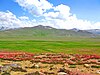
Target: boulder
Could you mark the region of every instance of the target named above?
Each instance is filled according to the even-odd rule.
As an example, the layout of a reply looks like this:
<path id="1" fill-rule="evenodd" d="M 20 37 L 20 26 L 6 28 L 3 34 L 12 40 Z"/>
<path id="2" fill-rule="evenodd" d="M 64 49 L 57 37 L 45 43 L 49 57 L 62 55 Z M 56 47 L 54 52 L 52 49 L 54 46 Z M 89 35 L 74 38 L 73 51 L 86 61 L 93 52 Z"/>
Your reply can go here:
<path id="1" fill-rule="evenodd" d="M 60 72 L 56 75 L 68 75 L 68 74 L 64 72 Z"/>
<path id="2" fill-rule="evenodd" d="M 99 74 L 100 74 L 100 70 L 97 70 L 96 73 Z"/>
<path id="3" fill-rule="evenodd" d="M 86 64 L 84 64 L 84 67 L 89 68 L 90 68 L 90 65 Z"/>

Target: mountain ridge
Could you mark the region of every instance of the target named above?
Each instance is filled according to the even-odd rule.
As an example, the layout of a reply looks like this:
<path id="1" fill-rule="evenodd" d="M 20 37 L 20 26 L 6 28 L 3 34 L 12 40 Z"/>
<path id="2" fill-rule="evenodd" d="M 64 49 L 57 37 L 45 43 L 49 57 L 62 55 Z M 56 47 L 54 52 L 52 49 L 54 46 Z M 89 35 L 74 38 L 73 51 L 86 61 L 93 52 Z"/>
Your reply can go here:
<path id="1" fill-rule="evenodd" d="M 0 31 L 11 30 L 21 29 L 26 28 L 31 28 L 44 29 L 56 29 L 58 28 L 56 28 L 49 26 L 37 25 L 38 26 L 30 27 L 25 27 L 13 28 L 2 27 L 1 26 Z M 60 30 L 70 30 L 76 32 L 80 32 L 81 31 L 82 32 L 86 32 L 98 35 L 100 35 L 100 29 L 93 29 L 83 30 L 75 28 L 71 28 L 73 29 L 59 29 Z"/>
<path id="2" fill-rule="evenodd" d="M 99 34 L 100 36 L 100 29 L 88 29 L 90 30 L 86 30 L 86 31 L 90 32 L 94 34 Z"/>
<path id="3" fill-rule="evenodd" d="M 93 33 L 81 30 L 76 31 L 72 30 L 61 29 L 57 29 L 49 26 L 38 25 L 38 26 L 31 27 L 27 27 L 15 29 L 11 29 L 3 31 L 0 31 L 0 38 L 6 38 L 4 37 L 14 38 L 12 37 L 17 38 L 17 37 L 20 38 L 27 38 L 25 37 L 30 38 L 30 37 L 33 38 L 65 38 L 70 37 L 68 38 L 73 37 L 71 38 L 77 37 L 75 38 L 82 37 L 80 38 L 88 37 L 92 37 L 93 38 L 97 36 L 98 35 L 93 34 Z"/>

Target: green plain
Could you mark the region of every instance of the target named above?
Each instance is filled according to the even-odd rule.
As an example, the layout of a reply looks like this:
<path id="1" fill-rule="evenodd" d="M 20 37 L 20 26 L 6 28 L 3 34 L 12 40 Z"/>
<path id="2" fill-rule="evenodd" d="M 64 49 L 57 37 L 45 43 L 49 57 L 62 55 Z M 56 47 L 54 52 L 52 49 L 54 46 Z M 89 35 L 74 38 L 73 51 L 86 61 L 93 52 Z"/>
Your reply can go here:
<path id="1" fill-rule="evenodd" d="M 77 54 L 100 54 L 100 34 L 99 36 L 83 31 L 76 32 L 68 30 L 66 30 L 62 29 L 62 30 L 57 29 L 53 29 L 37 28 L 21 28 L 23 29 L 8 30 L 4 31 L 0 31 L 0 51 L 17 51 L 39 53 L 51 53 L 49 52 L 56 53 L 60 53 Z"/>
<path id="2" fill-rule="evenodd" d="M 60 53 L 75 54 L 99 54 L 100 56 L 100 40 L 95 38 L 82 38 L 84 39 L 80 38 L 67 38 L 53 39 L 55 38 L 51 39 L 45 39 L 47 38 L 41 39 L 36 38 L 38 39 L 29 39 L 31 40 L 27 39 L 21 39 L 21 38 L 19 39 L 15 38 L 17 39 L 9 38 L 11 39 L 7 38 L 9 39 L 5 38 L 7 39 L 0 39 L 0 50 L 3 51 L 18 51 L 25 52 L 40 53 Z"/>

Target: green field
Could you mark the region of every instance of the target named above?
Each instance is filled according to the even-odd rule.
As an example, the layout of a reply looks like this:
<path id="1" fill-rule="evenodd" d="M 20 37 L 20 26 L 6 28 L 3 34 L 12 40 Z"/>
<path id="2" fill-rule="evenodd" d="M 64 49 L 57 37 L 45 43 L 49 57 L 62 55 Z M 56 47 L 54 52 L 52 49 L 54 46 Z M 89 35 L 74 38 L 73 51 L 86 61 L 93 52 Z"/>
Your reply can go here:
<path id="1" fill-rule="evenodd" d="M 100 35 L 97 36 L 97 35 L 92 34 L 85 31 L 81 31 L 75 32 L 70 30 L 58 29 L 47 29 L 43 26 L 38 26 L 40 27 L 30 28 L 23 28 L 19 29 L 11 30 L 0 31 L 0 50 L 2 51 L 6 50 L 4 51 L 23 51 L 27 52 L 42 53 L 48 52 L 57 53 L 65 53 L 72 54 L 70 53 L 79 54 L 100 54 Z"/>
<path id="2" fill-rule="evenodd" d="M 20 40 L 16 39 L 18 40 L 14 39 L 12 40 L 6 39 L 4 40 L 0 39 L 0 50 L 3 51 L 19 51 L 38 53 L 46 53 L 44 52 L 50 53 L 48 52 L 57 53 L 63 53 L 74 54 L 72 53 L 77 54 L 100 54 L 100 40 L 95 38 L 96 39 L 91 38 L 90 40 L 90 38 L 86 39 L 76 39 L 74 38 L 72 39 L 67 38 L 62 40 L 52 39 L 54 40 L 50 39 L 52 40 L 48 39 L 48 40 L 46 39 L 42 40 L 44 39 L 32 40 L 33 39 L 29 40 L 25 39 L 21 40 L 20 38 Z"/>

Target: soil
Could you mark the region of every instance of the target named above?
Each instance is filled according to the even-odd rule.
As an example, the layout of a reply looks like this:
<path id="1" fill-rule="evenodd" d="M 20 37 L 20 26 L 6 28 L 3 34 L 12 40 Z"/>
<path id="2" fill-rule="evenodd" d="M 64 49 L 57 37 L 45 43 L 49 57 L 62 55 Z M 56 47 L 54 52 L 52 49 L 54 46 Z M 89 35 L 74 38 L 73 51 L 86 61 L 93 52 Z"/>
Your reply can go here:
<path id="1" fill-rule="evenodd" d="M 0 73 L 1 73 L 0 75 L 3 75 L 3 73 L 8 72 L 10 75 L 38 75 L 38 74 L 36 74 L 35 73 L 37 72 L 40 74 L 39 75 L 58 75 L 59 72 L 63 72 L 67 74 L 65 75 L 100 75 L 100 73 L 97 72 L 100 72 L 100 58 L 99 58 L 100 56 L 98 55 L 80 55 L 68 54 L 70 55 L 64 54 L 58 54 L 46 53 L 44 54 L 34 54 L 32 57 L 32 59 L 24 60 L 25 59 L 21 60 L 5 59 L 2 58 L 0 61 Z M 3 69 L 6 65 L 6 67 L 8 66 L 12 67 L 11 68 L 9 72 L 9 67 L 7 70 L 3 71 L 2 67 Z M 68 72 L 72 72 L 73 74 L 71 74 Z M 22 56 L 18 56 L 21 58 L 22 58 Z M 15 65 L 16 66 L 11 66 L 11 65 Z M 77 73 L 79 74 L 75 74 L 73 73 Z M 92 66 L 97 66 L 95 67 Z M 34 74 L 30 74 L 33 73 L 34 73 Z M 86 59 L 87 57 L 87 61 Z"/>

